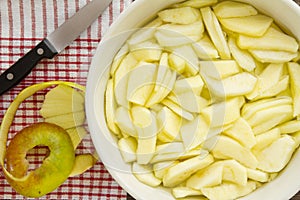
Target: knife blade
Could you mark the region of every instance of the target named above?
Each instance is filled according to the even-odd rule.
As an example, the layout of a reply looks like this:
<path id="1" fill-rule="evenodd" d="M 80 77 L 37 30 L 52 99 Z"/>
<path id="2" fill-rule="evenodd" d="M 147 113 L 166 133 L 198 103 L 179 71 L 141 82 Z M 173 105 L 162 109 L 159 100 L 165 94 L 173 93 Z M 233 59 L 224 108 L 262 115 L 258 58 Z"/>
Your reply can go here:
<path id="1" fill-rule="evenodd" d="M 0 75 L 0 96 L 6 92 L 11 89 L 23 80 L 32 70 L 36 66 L 40 60 L 44 58 L 51 59 L 72 43 L 72 42 L 98 18 L 108 6 L 112 0 L 92 0 L 56 29 L 45 38 L 32 49 L 6 70 Z"/>

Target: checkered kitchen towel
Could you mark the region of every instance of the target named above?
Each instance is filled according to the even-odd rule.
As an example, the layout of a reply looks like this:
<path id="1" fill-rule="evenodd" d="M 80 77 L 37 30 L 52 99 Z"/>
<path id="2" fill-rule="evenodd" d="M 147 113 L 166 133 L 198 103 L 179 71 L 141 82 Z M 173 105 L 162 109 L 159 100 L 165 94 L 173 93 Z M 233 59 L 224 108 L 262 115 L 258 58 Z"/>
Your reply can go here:
<path id="1" fill-rule="evenodd" d="M 90 0 L 0 0 L 0 72 L 2 72 L 10 66 L 33 47 L 46 36 L 87 3 Z M 98 43 L 111 24 L 118 16 L 133 0 L 113 0 L 113 2 L 107 10 L 77 39 L 61 53 L 51 60 L 42 60 L 29 76 L 24 80 L 15 88 L 4 95 L 0 97 L 0 123 L 6 110 L 6 109 L 18 93 L 27 86 L 44 81 L 57 80 L 70 81 L 85 85 L 89 67 L 93 52 L 96 48 Z M 126 193 L 112 178 L 106 170 L 100 161 L 94 167 L 82 175 L 70 178 L 60 187 L 53 192 L 40 199 L 126 199 Z M 10 131 L 9 139 L 18 131 L 28 125 L 42 120 L 38 113 L 46 91 L 42 91 L 27 100 L 20 107 Z M 24 197 L 16 193 L 6 181 L 2 172 L 0 172 L 0 199 L 23 199 Z M 28 156 L 33 158 L 32 166 L 40 164 L 45 153 L 45 149 L 33 149 Z M 78 153 L 82 153 L 94 151 L 90 138 L 86 138 L 79 147 Z"/>

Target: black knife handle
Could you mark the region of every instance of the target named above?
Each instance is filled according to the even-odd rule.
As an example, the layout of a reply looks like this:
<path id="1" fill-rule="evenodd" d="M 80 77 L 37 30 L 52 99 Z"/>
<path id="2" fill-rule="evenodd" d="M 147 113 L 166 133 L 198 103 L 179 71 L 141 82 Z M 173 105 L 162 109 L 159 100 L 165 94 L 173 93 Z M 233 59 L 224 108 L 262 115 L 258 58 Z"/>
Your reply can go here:
<path id="1" fill-rule="evenodd" d="M 58 52 L 55 49 L 47 39 L 44 39 L 36 46 L 16 62 L 9 68 L 0 75 L 0 95 L 4 94 L 4 93 L 12 88 L 22 81 L 32 70 L 37 64 L 40 60 L 44 58 L 48 58 L 50 59 L 54 57 Z"/>

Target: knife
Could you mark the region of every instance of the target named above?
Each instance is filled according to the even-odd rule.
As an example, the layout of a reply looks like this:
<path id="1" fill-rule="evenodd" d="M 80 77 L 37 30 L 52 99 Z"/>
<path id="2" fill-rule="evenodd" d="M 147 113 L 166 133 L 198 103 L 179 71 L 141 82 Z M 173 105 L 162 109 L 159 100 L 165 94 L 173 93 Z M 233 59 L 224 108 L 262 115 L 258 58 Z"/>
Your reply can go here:
<path id="1" fill-rule="evenodd" d="M 16 62 L 9 68 L 0 75 L 0 96 L 15 86 L 20 82 L 28 75 L 41 59 L 46 58 L 51 59 L 60 52 L 68 46 L 73 41 L 97 19 L 100 15 L 108 6 L 112 0 L 92 0 L 71 17 L 45 38 L 32 49 Z"/>

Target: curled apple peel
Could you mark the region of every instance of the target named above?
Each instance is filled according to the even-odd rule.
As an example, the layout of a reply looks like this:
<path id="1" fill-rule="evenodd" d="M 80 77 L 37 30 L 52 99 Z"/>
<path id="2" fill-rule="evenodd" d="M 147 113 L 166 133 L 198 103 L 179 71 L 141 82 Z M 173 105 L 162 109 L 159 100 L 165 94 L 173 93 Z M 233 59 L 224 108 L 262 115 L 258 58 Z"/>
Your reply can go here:
<path id="1" fill-rule="evenodd" d="M 14 189 L 21 194 L 28 197 L 40 197 L 52 191 L 62 184 L 69 176 L 74 176 L 82 173 L 94 165 L 97 158 L 91 154 L 79 155 L 75 157 L 75 149 L 85 134 L 69 134 L 68 130 L 64 130 L 61 126 L 46 122 L 34 124 L 21 130 L 12 140 L 6 151 L 6 146 L 9 130 L 19 106 L 23 101 L 34 94 L 39 91 L 55 85 L 64 86 L 85 92 L 85 87 L 76 83 L 61 81 L 51 81 L 33 85 L 26 88 L 20 92 L 8 108 L 3 118 L 0 128 L 0 162 L 5 176 L 7 180 Z M 32 171 L 28 172 L 28 162 L 25 157 L 28 150 L 29 150 L 38 145 L 43 145 L 49 147 L 50 153 L 43 161 L 42 165 L 38 168 Z M 86 160 L 92 162 L 85 162 L 84 164 L 78 165 L 78 160 Z M 80 155 L 80 159 L 76 158 Z"/>

